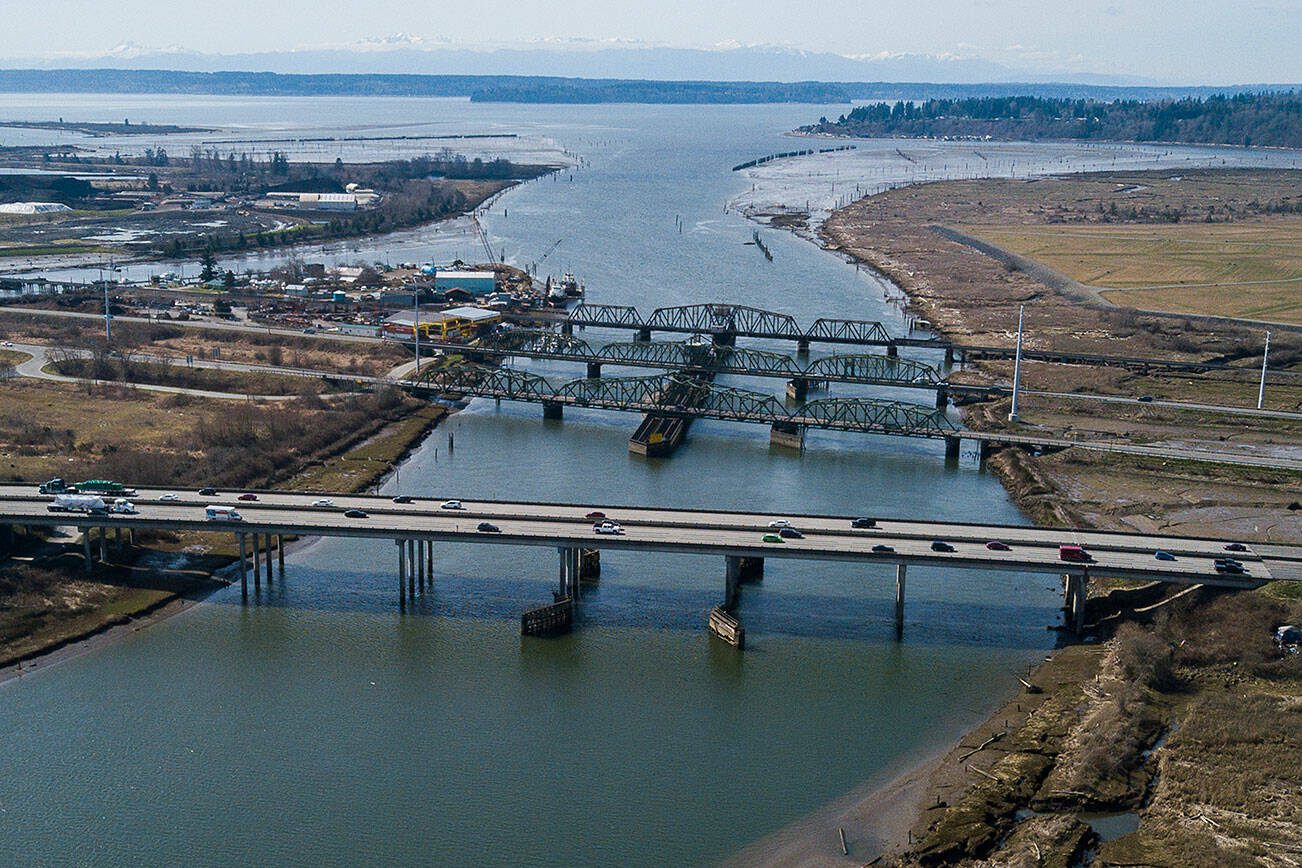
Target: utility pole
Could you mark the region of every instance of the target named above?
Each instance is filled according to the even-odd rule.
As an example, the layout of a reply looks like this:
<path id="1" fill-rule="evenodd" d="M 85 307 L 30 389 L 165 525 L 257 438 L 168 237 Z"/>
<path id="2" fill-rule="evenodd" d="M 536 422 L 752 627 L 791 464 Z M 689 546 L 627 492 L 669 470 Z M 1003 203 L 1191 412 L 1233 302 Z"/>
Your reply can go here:
<path id="1" fill-rule="evenodd" d="M 109 285 L 108 281 L 103 279 L 103 273 L 101 269 L 101 278 L 104 294 L 104 308 L 105 328 L 106 342 L 111 342 L 111 309 L 110 302 Z M 111 278 L 113 271 L 113 266 L 112 259 L 110 259 L 109 268 L 109 273 Z"/>
<path id="2" fill-rule="evenodd" d="M 1009 421 L 1018 421 L 1018 403 L 1020 384 L 1020 371 L 1022 352 L 1024 316 L 1024 305 L 1020 305 L 1019 312 L 1018 329 L 1015 356 L 1015 364 L 1011 405 L 1009 416 Z"/>
<path id="3" fill-rule="evenodd" d="M 1265 342 L 1258 399 L 1257 404 L 1257 409 L 1262 409 L 1264 402 L 1264 394 L 1266 383 L 1268 358 L 1270 346 L 1270 331 L 1265 332 Z"/>
<path id="4" fill-rule="evenodd" d="M 420 290 L 418 286 L 413 286 L 414 319 L 413 322 L 413 333 L 415 344 L 415 367 L 413 375 L 413 380 L 419 376 L 420 354 L 420 347 L 419 328 L 420 324 L 419 315 L 419 300 Z"/>

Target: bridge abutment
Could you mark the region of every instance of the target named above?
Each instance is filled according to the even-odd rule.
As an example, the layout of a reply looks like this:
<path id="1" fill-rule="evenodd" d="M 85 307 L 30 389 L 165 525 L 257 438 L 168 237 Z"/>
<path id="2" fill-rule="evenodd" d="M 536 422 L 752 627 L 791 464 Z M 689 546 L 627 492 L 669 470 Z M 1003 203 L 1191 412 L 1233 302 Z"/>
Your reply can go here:
<path id="1" fill-rule="evenodd" d="M 543 401 L 543 418 L 550 420 L 561 420 L 563 416 L 564 405 L 558 402 Z"/>

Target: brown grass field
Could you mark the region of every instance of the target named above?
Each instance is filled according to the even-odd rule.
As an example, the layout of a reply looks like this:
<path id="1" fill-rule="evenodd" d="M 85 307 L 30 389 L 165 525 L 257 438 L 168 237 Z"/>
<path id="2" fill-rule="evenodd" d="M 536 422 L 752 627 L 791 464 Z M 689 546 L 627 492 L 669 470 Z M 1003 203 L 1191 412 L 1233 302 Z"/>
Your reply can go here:
<path id="1" fill-rule="evenodd" d="M 1159 225 L 1111 225 L 983 226 L 970 228 L 971 233 L 1005 249 L 1040 262 L 1081 283 L 1107 290 L 1103 295 L 1113 303 L 1136 308 L 1302 324 L 1302 216 L 1286 215 L 1250 223 L 1202 223 Z"/>

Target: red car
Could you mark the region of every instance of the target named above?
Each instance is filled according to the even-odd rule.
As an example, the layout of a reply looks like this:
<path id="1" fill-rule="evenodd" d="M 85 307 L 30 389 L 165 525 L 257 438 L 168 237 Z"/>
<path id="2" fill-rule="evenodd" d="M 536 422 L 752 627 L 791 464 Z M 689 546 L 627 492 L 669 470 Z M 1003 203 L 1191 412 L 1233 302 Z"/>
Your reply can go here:
<path id="1" fill-rule="evenodd" d="M 985 546 L 988 550 L 997 551 L 1010 551 L 1010 546 L 1002 541 L 989 541 Z"/>
<path id="2" fill-rule="evenodd" d="M 250 493 L 239 495 L 238 500 L 243 501 L 257 501 L 258 499 L 257 495 Z"/>
<path id="3" fill-rule="evenodd" d="M 1090 562 L 1094 559 L 1085 549 L 1078 545 L 1061 545 L 1059 549 L 1059 556 L 1061 561 L 1078 562 Z"/>
<path id="4" fill-rule="evenodd" d="M 606 518 L 606 513 L 599 511 L 593 511 L 586 514 L 585 518 L 589 520 L 600 520 Z"/>

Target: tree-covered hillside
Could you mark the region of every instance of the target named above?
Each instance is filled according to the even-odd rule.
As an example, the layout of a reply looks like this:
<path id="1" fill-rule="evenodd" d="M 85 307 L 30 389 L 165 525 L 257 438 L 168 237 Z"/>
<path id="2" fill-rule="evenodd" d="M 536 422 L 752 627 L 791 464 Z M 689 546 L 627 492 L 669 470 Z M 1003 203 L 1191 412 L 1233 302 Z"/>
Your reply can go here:
<path id="1" fill-rule="evenodd" d="M 1290 93 L 1251 93 L 1152 101 L 1118 100 L 1110 102 L 1028 96 L 932 99 L 921 102 L 874 103 L 860 106 L 835 121 L 821 120 L 803 131 L 867 137 L 966 137 L 1017 140 L 1053 139 L 1173 142 L 1302 148 L 1302 94 Z"/>

